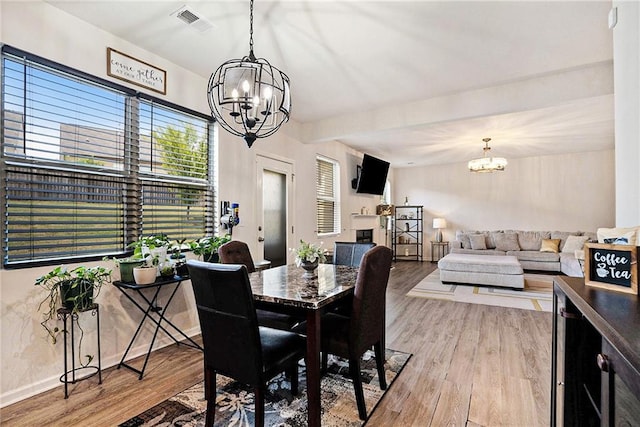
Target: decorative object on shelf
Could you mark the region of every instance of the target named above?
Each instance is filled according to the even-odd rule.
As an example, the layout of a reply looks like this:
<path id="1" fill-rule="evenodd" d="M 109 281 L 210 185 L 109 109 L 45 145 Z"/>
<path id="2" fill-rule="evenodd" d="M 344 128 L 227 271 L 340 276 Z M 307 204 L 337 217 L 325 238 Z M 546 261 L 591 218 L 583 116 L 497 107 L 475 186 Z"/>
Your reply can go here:
<path id="1" fill-rule="evenodd" d="M 440 241 L 441 243 L 443 238 L 441 230 L 442 229 L 446 228 L 446 220 L 443 218 L 434 218 L 433 221 L 433 227 L 436 231 L 435 241 L 439 243 Z"/>
<path id="2" fill-rule="evenodd" d="M 316 277 L 315 271 L 320 262 L 325 262 L 326 258 L 324 252 L 321 248 L 322 242 L 319 246 L 304 241 L 301 239 L 299 248 L 290 249 L 295 253 L 295 260 L 296 266 L 301 267 L 306 270 L 302 277 L 305 278 L 312 278 Z"/>
<path id="3" fill-rule="evenodd" d="M 382 216 L 390 216 L 394 215 L 395 211 L 395 206 L 393 205 L 381 204 L 376 206 L 376 214 Z"/>
<path id="4" fill-rule="evenodd" d="M 208 85 L 208 101 L 213 115 L 217 122 L 226 130 L 235 135 L 243 137 L 249 147 L 259 138 L 267 137 L 275 133 L 284 122 L 288 121 L 291 110 L 290 80 L 287 75 L 273 66 L 264 58 L 256 58 L 253 49 L 253 0 L 250 0 L 250 22 L 249 55 L 239 59 L 232 59 L 225 62 L 211 75 Z"/>
<path id="5" fill-rule="evenodd" d="M 57 266 L 46 274 L 36 279 L 35 284 L 46 291 L 46 296 L 38 306 L 38 311 L 43 311 L 43 319 L 41 324 L 55 345 L 58 335 L 67 331 L 61 330 L 56 326 L 50 325 L 50 322 L 56 320 L 58 316 L 58 308 L 62 307 L 69 311 L 71 315 L 77 317 L 78 313 L 91 309 L 95 299 L 98 295 L 103 284 L 111 281 L 111 270 L 100 266 L 91 267 L 79 266 L 70 271 L 64 266 Z M 82 355 L 82 339 L 83 329 L 79 328 L 81 332 L 79 343 L 79 352 L 80 364 L 84 367 L 89 365 L 93 359 L 92 355 Z M 82 357 L 87 358 L 84 363 Z"/>
<path id="6" fill-rule="evenodd" d="M 584 248 L 584 285 L 602 288 L 609 290 L 616 291 L 638 295 L 638 248 L 634 245 L 618 245 L 602 243 L 585 243 Z"/>
<path id="7" fill-rule="evenodd" d="M 487 157 L 491 149 L 488 145 L 488 143 L 492 138 L 482 138 L 486 145 L 483 149 L 483 157 L 481 158 L 474 159 L 468 162 L 468 167 L 470 171 L 475 172 L 484 172 L 503 171 L 507 165 L 507 161 L 505 158 L 497 157 Z"/>

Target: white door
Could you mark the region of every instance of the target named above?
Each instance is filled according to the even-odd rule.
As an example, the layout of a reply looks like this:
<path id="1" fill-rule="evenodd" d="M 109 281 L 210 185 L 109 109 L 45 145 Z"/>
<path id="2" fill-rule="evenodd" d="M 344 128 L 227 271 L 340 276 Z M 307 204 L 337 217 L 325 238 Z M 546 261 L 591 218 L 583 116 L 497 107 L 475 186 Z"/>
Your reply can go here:
<path id="1" fill-rule="evenodd" d="M 258 249 L 258 255 L 263 259 L 271 261 L 272 266 L 286 265 L 287 261 L 287 251 L 290 246 L 289 237 L 293 233 L 291 215 L 293 203 L 293 164 L 283 160 L 257 155 L 257 177 L 258 181 L 257 190 Z"/>

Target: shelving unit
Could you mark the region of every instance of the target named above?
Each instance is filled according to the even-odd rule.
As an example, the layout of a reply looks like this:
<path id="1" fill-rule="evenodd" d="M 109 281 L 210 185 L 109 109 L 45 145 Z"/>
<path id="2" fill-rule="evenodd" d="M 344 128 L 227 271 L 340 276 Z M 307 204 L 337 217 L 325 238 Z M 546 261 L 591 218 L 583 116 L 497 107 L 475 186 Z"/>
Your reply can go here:
<path id="1" fill-rule="evenodd" d="M 392 231 L 392 248 L 394 261 L 406 260 L 411 261 L 423 261 L 423 205 L 405 205 L 395 207 L 395 214 L 393 218 Z"/>

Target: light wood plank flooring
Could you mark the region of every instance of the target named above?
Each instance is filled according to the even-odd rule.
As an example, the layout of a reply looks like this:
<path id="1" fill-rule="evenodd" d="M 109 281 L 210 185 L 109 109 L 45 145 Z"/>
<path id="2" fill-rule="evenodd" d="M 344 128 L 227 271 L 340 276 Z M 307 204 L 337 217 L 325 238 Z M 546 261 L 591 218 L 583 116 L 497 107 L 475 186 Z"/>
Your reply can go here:
<path id="1" fill-rule="evenodd" d="M 387 346 L 414 355 L 379 405 L 367 425 L 372 426 L 524 426 L 548 425 L 549 416 L 551 325 L 551 315 L 547 313 L 408 297 L 404 296 L 413 286 L 436 267 L 432 263 L 398 262 L 392 271 L 388 289 Z M 111 368 L 104 371 L 102 386 L 92 379 L 71 386 L 70 399 L 63 399 L 62 385 L 58 388 L 2 409 L 0 419 L 3 426 L 48 426 L 53 425 L 114 426 L 202 380 L 202 357 L 199 351 L 176 345 L 155 352 L 150 359 L 144 379 L 140 381 L 128 370 Z"/>

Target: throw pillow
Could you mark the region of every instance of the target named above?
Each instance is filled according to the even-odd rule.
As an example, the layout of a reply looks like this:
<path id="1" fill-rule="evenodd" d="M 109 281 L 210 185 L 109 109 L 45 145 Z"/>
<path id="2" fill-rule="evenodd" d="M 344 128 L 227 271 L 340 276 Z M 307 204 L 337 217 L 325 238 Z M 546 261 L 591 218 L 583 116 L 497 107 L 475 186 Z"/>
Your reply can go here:
<path id="1" fill-rule="evenodd" d="M 559 249 L 560 239 L 543 239 L 541 245 L 540 251 L 543 252 L 549 252 L 558 253 Z"/>
<path id="2" fill-rule="evenodd" d="M 496 250 L 505 251 L 516 251 L 520 250 L 518 242 L 517 233 L 497 233 L 493 235 L 496 245 Z"/>
<path id="3" fill-rule="evenodd" d="M 562 250 L 566 241 L 567 237 L 571 235 L 578 236 L 582 235 L 582 233 L 578 231 L 574 232 L 552 231 L 550 236 L 553 240 L 558 238 L 562 240 L 561 241 L 559 247 L 562 252 Z"/>
<path id="4" fill-rule="evenodd" d="M 536 231 L 517 231 L 518 239 L 519 246 L 521 250 L 535 251 L 539 251 L 541 247 L 542 239 L 550 239 L 550 232 Z"/>
<path id="5" fill-rule="evenodd" d="M 461 233 L 459 236 L 459 240 L 460 240 L 464 249 L 471 249 L 470 236 L 469 238 L 470 234 L 468 233 Z"/>
<path id="6" fill-rule="evenodd" d="M 580 250 L 583 249 L 584 245 L 588 240 L 588 236 L 579 236 L 571 235 L 566 238 L 566 240 L 562 250 L 563 253 L 572 253 L 574 254 L 576 250 Z"/>
<path id="7" fill-rule="evenodd" d="M 599 228 L 597 232 L 598 243 L 612 243 L 618 241 L 616 244 L 621 244 L 636 245 L 636 228 Z M 626 244 L 624 241 L 626 238 Z"/>
<path id="8" fill-rule="evenodd" d="M 485 236 L 484 234 L 471 234 L 469 236 L 471 247 L 471 249 L 476 250 L 483 250 L 487 249 L 486 245 Z"/>

